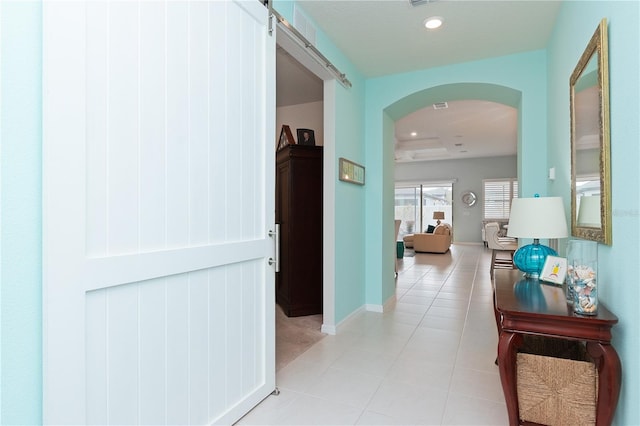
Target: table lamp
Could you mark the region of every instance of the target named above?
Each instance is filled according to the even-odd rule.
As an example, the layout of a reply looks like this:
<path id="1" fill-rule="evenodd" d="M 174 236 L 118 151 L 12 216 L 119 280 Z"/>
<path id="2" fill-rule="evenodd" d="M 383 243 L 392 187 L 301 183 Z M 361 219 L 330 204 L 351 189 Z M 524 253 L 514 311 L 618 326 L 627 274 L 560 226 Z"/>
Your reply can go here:
<path id="1" fill-rule="evenodd" d="M 580 196 L 577 220 L 577 226 L 584 227 L 601 228 L 600 205 L 600 195 L 595 195 L 591 196 Z"/>
<path id="2" fill-rule="evenodd" d="M 442 222 L 440 221 L 445 219 L 445 216 L 443 211 L 434 211 L 433 214 L 433 219 L 435 219 L 438 226 Z"/>
<path id="3" fill-rule="evenodd" d="M 564 205 L 561 197 L 541 197 L 537 196 L 533 198 L 514 198 L 512 201 L 507 236 L 521 238 L 534 238 L 533 244 L 525 245 L 516 251 L 513 258 L 514 263 L 518 269 L 524 272 L 525 277 L 536 278 L 540 277 L 547 255 L 557 256 L 557 252 L 551 248 L 539 243 L 539 238 L 566 238 L 568 234 Z"/>

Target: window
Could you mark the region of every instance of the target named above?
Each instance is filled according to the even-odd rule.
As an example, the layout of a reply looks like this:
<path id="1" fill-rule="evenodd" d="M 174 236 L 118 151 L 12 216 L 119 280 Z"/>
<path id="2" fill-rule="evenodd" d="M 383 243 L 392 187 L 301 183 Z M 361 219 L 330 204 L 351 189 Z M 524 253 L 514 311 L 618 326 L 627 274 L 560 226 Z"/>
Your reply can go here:
<path id="1" fill-rule="evenodd" d="M 496 220 L 509 218 L 511 201 L 513 198 L 517 198 L 518 194 L 518 183 L 516 179 L 493 179 L 489 180 L 483 180 L 484 202 L 484 219 Z"/>
<path id="2" fill-rule="evenodd" d="M 396 186 L 395 191 L 395 219 L 402 220 L 401 227 L 399 233 L 399 238 L 407 234 L 418 232 L 424 232 L 428 225 L 435 225 L 436 221 L 433 218 L 433 211 L 442 211 L 446 214 L 443 222 L 452 223 L 452 183 L 435 182 L 413 185 L 408 185 Z"/>
<path id="3" fill-rule="evenodd" d="M 419 202 L 420 196 L 420 187 L 410 186 L 412 187 L 396 187 L 395 192 L 395 219 L 398 219 L 402 220 L 398 238 L 400 238 L 405 235 L 414 233 L 416 222 L 420 228 Z"/>
<path id="4" fill-rule="evenodd" d="M 582 196 L 593 196 L 600 195 L 600 179 L 599 175 L 585 175 L 581 176 L 576 176 L 576 187 L 577 197 L 579 198 Z"/>

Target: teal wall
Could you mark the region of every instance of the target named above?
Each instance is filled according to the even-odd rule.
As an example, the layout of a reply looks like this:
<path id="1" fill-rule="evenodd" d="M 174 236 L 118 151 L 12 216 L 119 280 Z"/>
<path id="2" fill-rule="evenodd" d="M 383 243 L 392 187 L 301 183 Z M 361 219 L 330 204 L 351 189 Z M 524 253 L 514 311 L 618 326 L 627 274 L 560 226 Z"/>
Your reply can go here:
<path id="1" fill-rule="evenodd" d="M 2 1 L 0 7 L 0 244 L 0 424 L 37 424 L 42 422 L 42 339 L 41 231 L 42 227 L 41 206 L 42 187 L 41 182 L 41 55 L 42 51 L 41 22 L 42 8 L 39 2 Z"/>
<path id="2" fill-rule="evenodd" d="M 325 159 L 328 152 L 332 152 L 336 171 L 332 182 L 334 186 L 335 219 L 335 235 L 336 247 L 333 253 L 335 265 L 334 283 L 335 311 L 334 324 L 338 324 L 350 314 L 365 304 L 365 254 L 368 248 L 363 243 L 371 233 L 365 226 L 364 217 L 366 190 L 370 177 L 370 169 L 365 156 L 364 119 L 365 99 L 365 81 L 362 75 L 322 31 L 318 28 L 316 34 L 316 47 L 349 78 L 352 84 L 352 88 L 346 88 L 340 84 L 335 84 L 335 92 L 336 98 L 334 115 L 330 117 L 325 114 L 325 121 L 335 123 L 334 139 L 335 147 L 326 146 L 329 135 L 325 134 Z M 337 177 L 337 165 L 340 156 L 365 166 L 365 187 L 339 181 Z M 294 1 L 276 1 L 272 4 L 274 8 L 289 21 L 293 22 Z M 304 11 L 304 2 L 300 2 L 301 7 Z M 325 256 L 332 252 L 325 250 Z"/>
<path id="3" fill-rule="evenodd" d="M 381 304 L 393 294 L 393 150 L 391 145 L 393 120 L 385 109 L 409 95 L 432 87 L 464 82 L 498 84 L 521 92 L 518 177 L 525 197 L 536 192 L 569 198 L 568 121 L 568 77 L 601 17 L 608 17 L 610 44 L 613 246 L 599 246 L 602 301 L 621 318 L 614 332 L 614 343 L 623 361 L 623 388 L 615 424 L 640 424 L 637 352 L 640 346 L 637 316 L 638 295 L 634 279 L 639 257 L 640 173 L 638 87 L 639 64 L 638 2 L 564 2 L 548 51 L 539 51 L 374 79 L 367 81 L 319 30 L 318 46 L 355 84 L 350 90 L 336 84 L 337 110 L 335 114 L 335 160 L 343 156 L 366 166 L 366 186 L 360 187 L 335 181 L 336 225 L 335 279 L 336 323 L 366 303 Z M 0 424 L 36 424 L 42 422 L 41 205 L 42 188 L 41 179 L 41 2 L 0 2 L 1 62 L 0 111 L 0 316 Z M 293 2 L 276 2 L 276 9 L 291 19 Z M 556 167 L 557 180 L 549 184 L 545 176 L 550 165 Z"/>
<path id="4" fill-rule="evenodd" d="M 602 17 L 608 20 L 609 52 L 612 204 L 612 246 L 598 245 L 599 300 L 619 317 L 619 323 L 614 329 L 614 344 L 621 358 L 623 371 L 622 392 L 615 419 L 615 425 L 640 425 L 640 379 L 640 356 L 640 324 L 638 314 L 637 270 L 640 257 L 640 161 L 640 85 L 640 34 L 638 28 L 640 13 L 640 3 L 636 1 L 583 1 L 579 2 L 566 2 L 562 5 L 548 49 L 549 103 L 548 164 L 556 167 L 556 180 L 548 185 L 552 195 L 562 196 L 566 201 L 565 205 L 569 209 L 570 191 L 570 150 L 569 77 Z"/>
<path id="5" fill-rule="evenodd" d="M 546 149 L 546 54 L 544 50 L 525 53 L 371 79 L 367 81 L 366 128 L 368 179 L 366 196 L 367 257 L 366 261 L 367 303 L 374 304 L 384 303 L 394 292 L 393 267 L 393 233 L 388 230 L 393 228 L 393 191 L 394 167 L 393 144 L 393 120 L 437 101 L 463 98 L 471 92 L 476 99 L 488 99 L 486 88 L 491 88 L 500 94 L 503 102 L 519 108 L 518 172 L 521 194 L 531 196 L 535 193 L 546 195 L 547 156 Z"/>
<path id="6" fill-rule="evenodd" d="M 336 173 L 333 180 L 335 184 L 335 242 L 335 319 L 337 324 L 365 303 L 365 258 L 366 248 L 362 243 L 367 237 L 363 212 L 365 208 L 365 187 L 339 181 Z M 364 137 L 364 80 L 352 78 L 358 74 L 350 73 L 349 77 L 354 85 L 348 91 L 338 84 L 338 95 L 336 99 L 336 129 L 335 136 L 336 146 L 334 159 L 337 170 L 338 158 L 343 157 L 365 166 L 365 181 L 369 179 L 369 168 L 365 160 Z"/>

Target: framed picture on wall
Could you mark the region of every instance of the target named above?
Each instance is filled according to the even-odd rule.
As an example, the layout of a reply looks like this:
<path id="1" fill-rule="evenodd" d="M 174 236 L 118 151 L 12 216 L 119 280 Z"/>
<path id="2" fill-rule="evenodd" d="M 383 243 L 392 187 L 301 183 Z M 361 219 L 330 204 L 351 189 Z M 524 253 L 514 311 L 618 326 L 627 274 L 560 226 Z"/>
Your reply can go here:
<path id="1" fill-rule="evenodd" d="M 315 146 L 315 141 L 314 130 L 301 128 L 298 128 L 297 131 L 298 144 L 301 145 L 311 146 Z"/>
<path id="2" fill-rule="evenodd" d="M 291 131 L 290 126 L 286 125 L 283 125 L 281 131 L 277 146 L 277 150 L 279 150 L 287 146 L 288 145 L 293 145 L 296 143 L 293 137 L 293 135 Z"/>
<path id="3" fill-rule="evenodd" d="M 344 158 L 339 158 L 339 180 L 360 185 L 365 185 L 365 168 L 361 165 L 353 162 Z"/>

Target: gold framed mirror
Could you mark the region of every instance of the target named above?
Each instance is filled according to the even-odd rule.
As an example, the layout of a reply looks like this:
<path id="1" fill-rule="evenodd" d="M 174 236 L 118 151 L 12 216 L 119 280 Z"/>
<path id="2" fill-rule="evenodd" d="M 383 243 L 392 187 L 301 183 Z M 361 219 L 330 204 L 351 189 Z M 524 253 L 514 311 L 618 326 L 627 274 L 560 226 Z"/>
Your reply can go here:
<path id="1" fill-rule="evenodd" d="M 572 236 L 611 245 L 611 208 L 609 95 L 607 21 L 602 19 L 570 78 L 571 144 L 571 222 Z"/>

